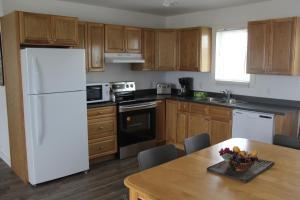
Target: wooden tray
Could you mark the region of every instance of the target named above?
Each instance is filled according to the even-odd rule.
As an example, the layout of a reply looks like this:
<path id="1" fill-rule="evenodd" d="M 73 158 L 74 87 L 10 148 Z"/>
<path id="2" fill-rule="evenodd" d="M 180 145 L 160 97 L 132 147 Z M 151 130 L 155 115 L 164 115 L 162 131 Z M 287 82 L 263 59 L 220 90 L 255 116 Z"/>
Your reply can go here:
<path id="1" fill-rule="evenodd" d="M 274 162 L 270 161 L 262 160 L 258 160 L 245 172 L 237 172 L 230 166 L 228 162 L 224 161 L 221 162 L 212 166 L 211 166 L 206 169 L 210 172 L 222 175 L 235 179 L 239 180 L 243 182 L 248 182 L 274 165 Z"/>

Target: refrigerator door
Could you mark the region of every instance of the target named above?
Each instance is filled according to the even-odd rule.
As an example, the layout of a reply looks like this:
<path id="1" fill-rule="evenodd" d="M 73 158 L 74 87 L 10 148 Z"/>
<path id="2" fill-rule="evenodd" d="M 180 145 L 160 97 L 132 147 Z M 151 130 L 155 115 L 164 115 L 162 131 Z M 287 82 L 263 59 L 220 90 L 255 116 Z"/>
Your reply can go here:
<path id="1" fill-rule="evenodd" d="M 29 182 L 34 185 L 87 170 L 89 169 L 88 148 L 87 120 L 86 95 L 86 91 L 82 91 L 78 92 L 60 93 L 38 95 L 26 95 L 25 108 L 26 135 L 28 162 Z"/>
<path id="2" fill-rule="evenodd" d="M 86 90 L 85 54 L 83 49 L 62 49 L 40 48 L 28 48 L 21 50 L 22 64 L 22 75 L 26 78 L 24 88 L 25 86 L 25 94 L 42 94 L 64 92 Z"/>

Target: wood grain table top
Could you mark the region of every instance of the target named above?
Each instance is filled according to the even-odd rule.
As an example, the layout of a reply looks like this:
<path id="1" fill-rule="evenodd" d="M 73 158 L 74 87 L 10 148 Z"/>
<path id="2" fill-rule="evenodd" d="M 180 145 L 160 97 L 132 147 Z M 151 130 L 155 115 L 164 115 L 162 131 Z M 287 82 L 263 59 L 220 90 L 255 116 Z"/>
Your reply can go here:
<path id="1" fill-rule="evenodd" d="M 215 200 L 241 200 L 245 199 L 249 200 L 256 199 L 286 200 L 289 199 L 293 200 L 300 199 L 300 151 L 283 147 L 252 141 L 245 139 L 238 139 L 234 138 L 226 141 L 167 163 L 130 176 L 125 179 L 125 185 L 132 191 L 134 191 L 146 199 L 156 200 L 157 199 L 180 200 L 204 199 Z M 241 150 L 251 151 L 256 150 L 259 152 L 258 157 L 261 159 L 274 161 L 275 165 L 270 169 L 261 174 L 247 184 L 227 177 L 207 172 L 207 167 L 223 161 L 218 152 L 221 148 L 227 147 L 231 148 L 234 146 L 239 146 Z"/>

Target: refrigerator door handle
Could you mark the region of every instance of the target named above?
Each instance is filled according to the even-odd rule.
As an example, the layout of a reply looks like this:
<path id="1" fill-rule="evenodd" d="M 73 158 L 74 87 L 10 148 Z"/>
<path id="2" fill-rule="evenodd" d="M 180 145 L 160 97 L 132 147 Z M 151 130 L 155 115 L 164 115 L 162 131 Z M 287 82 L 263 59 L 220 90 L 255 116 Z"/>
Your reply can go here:
<path id="1" fill-rule="evenodd" d="M 34 106 L 35 113 L 34 114 L 34 121 L 35 127 L 34 125 L 35 131 L 33 132 L 35 132 L 34 136 L 35 136 L 36 145 L 38 146 L 42 145 L 42 144 L 44 137 L 43 122 L 44 124 L 42 103 L 40 98 L 43 98 L 39 96 L 37 96 L 33 98 L 37 99 L 34 102 L 35 105 Z"/>
<path id="2" fill-rule="evenodd" d="M 36 57 L 32 57 L 33 70 L 32 74 L 33 73 L 32 81 L 33 85 L 32 85 L 36 94 L 40 93 L 40 72 L 39 65 L 38 61 Z"/>

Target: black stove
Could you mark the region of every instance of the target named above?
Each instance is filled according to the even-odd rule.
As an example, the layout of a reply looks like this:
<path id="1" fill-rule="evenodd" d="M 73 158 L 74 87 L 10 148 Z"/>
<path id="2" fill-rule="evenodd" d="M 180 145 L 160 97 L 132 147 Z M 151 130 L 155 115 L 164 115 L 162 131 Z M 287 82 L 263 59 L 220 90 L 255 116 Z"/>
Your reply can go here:
<path id="1" fill-rule="evenodd" d="M 136 97 L 135 92 L 135 82 L 117 82 L 111 83 L 112 95 L 113 101 L 117 103 L 118 107 L 118 147 L 119 157 L 122 159 L 133 156 L 137 155 L 137 153 L 145 149 L 150 148 L 156 145 L 156 100 L 153 98 L 146 98 Z"/>

